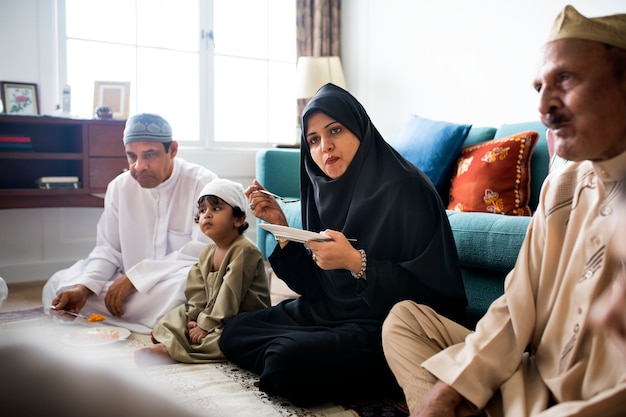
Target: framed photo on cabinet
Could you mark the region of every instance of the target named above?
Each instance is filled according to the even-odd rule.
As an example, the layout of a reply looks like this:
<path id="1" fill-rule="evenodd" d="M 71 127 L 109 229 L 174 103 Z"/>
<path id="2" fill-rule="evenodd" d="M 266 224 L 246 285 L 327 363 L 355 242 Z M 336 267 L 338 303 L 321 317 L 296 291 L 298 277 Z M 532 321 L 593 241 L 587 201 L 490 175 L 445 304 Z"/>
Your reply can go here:
<path id="1" fill-rule="evenodd" d="M 31 115 L 39 115 L 39 105 L 37 84 L 33 83 L 12 82 L 6 81 L 0 81 L 0 98 L 2 101 L 4 112 L 8 114 Z"/>
<path id="2" fill-rule="evenodd" d="M 112 117 L 118 119 L 124 119 L 128 118 L 129 112 L 130 90 L 130 82 L 108 81 L 95 81 L 94 86 L 94 98 L 93 109 L 95 115 L 97 107 L 109 107 L 112 111 Z"/>

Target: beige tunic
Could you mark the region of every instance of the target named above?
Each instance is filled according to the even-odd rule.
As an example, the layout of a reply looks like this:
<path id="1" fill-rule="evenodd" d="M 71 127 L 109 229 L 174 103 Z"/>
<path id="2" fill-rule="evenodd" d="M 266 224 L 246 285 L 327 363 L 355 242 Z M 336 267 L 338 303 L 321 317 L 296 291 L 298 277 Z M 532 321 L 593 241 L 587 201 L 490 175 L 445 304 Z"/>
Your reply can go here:
<path id="1" fill-rule="evenodd" d="M 218 343 L 225 322 L 241 313 L 270 306 L 269 283 L 260 251 L 250 239 L 241 235 L 230 247 L 218 271 L 211 271 L 216 245 L 209 244 L 200 255 L 198 263 L 190 269 L 185 290 L 187 303 L 179 306 L 168 313 L 155 325 L 152 334 L 155 339 L 166 346 L 170 356 L 177 361 L 188 363 L 199 363 L 225 360 Z M 187 324 L 188 320 L 195 320 L 200 327 L 208 332 L 200 344 L 191 344 L 187 332 Z"/>
<path id="2" fill-rule="evenodd" d="M 473 333 L 462 343 L 451 347 L 427 360 L 423 366 L 441 380 L 452 386 L 477 407 L 484 407 L 500 387 L 501 406 L 492 400 L 488 408 L 490 415 L 525 416 L 606 416 L 626 414 L 626 364 L 606 335 L 594 332 L 587 323 L 591 303 L 608 284 L 620 275 L 620 271 L 607 256 L 607 245 L 613 233 L 616 219 L 611 204 L 619 194 L 618 180 L 626 174 L 626 153 L 601 163 L 582 162 L 571 164 L 545 181 L 538 209 L 534 216 L 514 269 L 506 279 L 504 295 L 494 302 Z M 528 347 L 531 355 L 524 354 Z"/>

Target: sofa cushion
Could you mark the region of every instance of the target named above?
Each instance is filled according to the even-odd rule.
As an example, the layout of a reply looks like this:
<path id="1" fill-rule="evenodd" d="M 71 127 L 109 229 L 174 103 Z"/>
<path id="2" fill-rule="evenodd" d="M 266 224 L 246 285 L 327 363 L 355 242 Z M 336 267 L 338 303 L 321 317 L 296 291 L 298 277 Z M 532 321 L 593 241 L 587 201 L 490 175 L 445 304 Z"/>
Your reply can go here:
<path id="1" fill-rule="evenodd" d="M 509 272 L 517 259 L 520 248 L 527 232 L 531 217 L 525 216 L 505 216 L 476 212 L 463 213 L 446 210 L 455 241 L 461 265 L 467 267 L 493 270 L 503 272 Z"/>
<path id="2" fill-rule="evenodd" d="M 497 214 L 518 215 L 531 215 L 531 211 L 527 204 L 530 198 L 530 166 L 532 154 L 539 135 L 535 132 L 523 132 L 504 138 L 496 139 L 463 148 L 457 162 L 456 171 L 452 180 L 448 209 L 466 212 L 485 212 Z"/>
<path id="3" fill-rule="evenodd" d="M 415 115 L 411 115 L 410 119 L 406 122 L 399 135 L 391 144 L 402 156 L 419 168 L 428 176 L 438 191 L 447 189 L 449 175 L 457 154 L 470 131 L 471 125 L 467 124 L 456 124 L 443 121 L 432 120 Z"/>
<path id="4" fill-rule="evenodd" d="M 548 173 L 549 167 L 549 155 L 547 142 L 545 134 L 546 128 L 539 120 L 532 122 L 526 122 L 506 124 L 501 125 L 496 132 L 495 137 L 499 138 L 512 135 L 519 132 L 530 131 L 534 131 L 538 133 L 539 137 L 533 152 L 530 174 L 531 176 L 531 188 L 529 206 L 532 211 L 536 209 L 539 199 L 541 187 Z"/>
<path id="5" fill-rule="evenodd" d="M 464 147 L 487 141 L 493 139 L 497 129 L 492 127 L 478 127 L 472 126 L 465 140 L 461 146 Z M 442 189 L 438 191 L 444 205 L 447 206 L 449 201 L 449 192 L 451 184 L 452 171 L 445 179 L 445 184 L 442 183 Z M 454 169 L 454 162 L 452 167 Z"/>
<path id="6" fill-rule="evenodd" d="M 461 271 L 468 300 L 468 305 L 466 311 L 466 322 L 462 323 L 469 329 L 474 329 L 478 320 L 485 314 L 492 303 L 504 293 L 504 281 L 506 274 L 496 271 L 466 267 L 462 267 Z"/>
<path id="7" fill-rule="evenodd" d="M 468 135 L 464 142 L 463 141 L 462 147 L 471 146 L 489 140 L 494 139 L 497 129 L 492 127 L 478 127 L 472 126 Z"/>

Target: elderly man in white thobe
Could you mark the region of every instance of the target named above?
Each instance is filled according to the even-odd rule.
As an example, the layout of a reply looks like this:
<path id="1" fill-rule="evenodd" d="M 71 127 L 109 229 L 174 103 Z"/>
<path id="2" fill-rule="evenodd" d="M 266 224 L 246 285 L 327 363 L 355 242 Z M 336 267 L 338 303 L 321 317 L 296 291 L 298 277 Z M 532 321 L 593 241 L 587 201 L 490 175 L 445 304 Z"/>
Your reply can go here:
<path id="1" fill-rule="evenodd" d="M 194 222 L 197 206 L 195 199 L 203 187 L 218 176 L 208 169 L 176 157 L 179 145 L 173 138 L 170 124 L 159 115 L 144 113 L 129 118 L 125 127 L 123 140 L 130 169 L 109 182 L 104 201 L 104 211 L 98 223 L 96 246 L 86 259 L 80 260 L 69 268 L 55 273 L 44 286 L 42 300 L 45 309 L 55 309 L 54 316 L 61 315 L 60 310 L 78 313 L 104 315 L 108 324 L 120 326 L 139 333 L 149 333 L 157 320 L 174 307 L 185 302 L 184 287 L 189 269 L 197 260 L 200 250 L 209 242 Z"/>

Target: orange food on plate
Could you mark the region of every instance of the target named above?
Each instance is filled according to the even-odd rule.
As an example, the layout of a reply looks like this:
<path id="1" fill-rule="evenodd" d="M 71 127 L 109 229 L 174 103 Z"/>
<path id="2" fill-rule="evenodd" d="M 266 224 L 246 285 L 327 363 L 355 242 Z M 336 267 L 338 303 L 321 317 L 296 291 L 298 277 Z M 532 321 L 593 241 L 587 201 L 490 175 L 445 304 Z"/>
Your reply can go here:
<path id="1" fill-rule="evenodd" d="M 102 321 L 107 319 L 102 315 L 94 313 L 93 313 L 87 318 L 87 322 L 97 322 Z"/>

